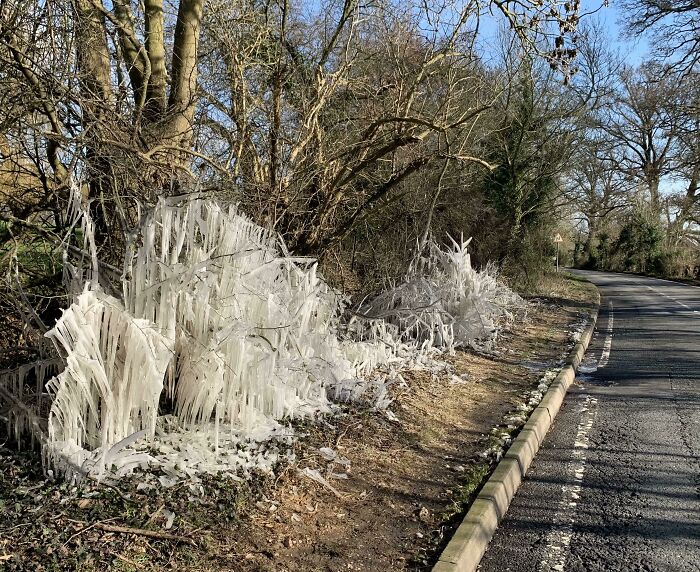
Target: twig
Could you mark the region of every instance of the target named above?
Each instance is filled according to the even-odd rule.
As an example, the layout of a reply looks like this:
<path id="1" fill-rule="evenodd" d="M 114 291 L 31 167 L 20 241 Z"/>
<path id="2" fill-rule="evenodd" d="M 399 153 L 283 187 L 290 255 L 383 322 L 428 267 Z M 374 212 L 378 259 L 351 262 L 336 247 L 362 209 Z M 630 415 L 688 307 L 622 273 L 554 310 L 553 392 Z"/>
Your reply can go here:
<path id="1" fill-rule="evenodd" d="M 146 523 L 147 525 L 151 523 L 165 507 L 165 504 L 161 504 L 150 516 Z"/>
<path id="2" fill-rule="evenodd" d="M 14 530 L 25 527 L 30 526 L 31 526 L 36 523 L 30 522 L 32 523 L 22 523 L 11 527 L 7 529 L 0 529 L 0 533 L 6 534 Z"/>
<path id="3" fill-rule="evenodd" d="M 343 431 L 338 437 L 335 443 L 335 448 L 337 449 L 342 439 L 352 427 L 353 429 L 357 427 L 363 423 L 362 419 L 361 421 L 355 423 L 351 423 L 347 425 Z"/>
<path id="4" fill-rule="evenodd" d="M 72 540 L 78 536 L 91 529 L 96 527 L 100 524 L 107 521 L 99 521 L 94 523 L 87 525 L 82 528 L 69 537 L 63 544 L 64 548 Z M 70 519 L 66 519 L 72 522 L 77 522 L 83 524 L 81 521 L 77 521 Z M 114 520 L 116 518 L 106 519 L 109 520 Z"/>
<path id="5" fill-rule="evenodd" d="M 122 501 L 134 504 L 139 504 L 137 500 L 132 499 L 123 494 L 119 488 L 105 481 L 99 481 L 93 477 L 96 483 L 100 486 L 105 486 L 111 489 L 120 497 Z"/>
<path id="6" fill-rule="evenodd" d="M 186 537 L 163 532 L 144 529 L 120 526 L 106 524 L 103 522 L 99 522 L 94 524 L 95 527 L 106 532 L 111 532 L 125 534 L 131 534 L 172 541 L 179 542 L 196 546 L 196 544 L 193 539 Z"/>

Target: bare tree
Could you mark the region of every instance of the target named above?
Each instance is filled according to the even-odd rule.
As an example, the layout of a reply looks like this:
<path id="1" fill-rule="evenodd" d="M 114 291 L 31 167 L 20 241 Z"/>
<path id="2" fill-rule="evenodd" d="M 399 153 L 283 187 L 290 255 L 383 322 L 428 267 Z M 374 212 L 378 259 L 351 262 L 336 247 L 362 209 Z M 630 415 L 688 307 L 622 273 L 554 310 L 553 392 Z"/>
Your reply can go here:
<path id="1" fill-rule="evenodd" d="M 678 101 L 681 93 L 678 76 L 666 75 L 658 65 L 649 62 L 638 69 L 625 69 L 620 73 L 618 93 L 613 104 L 601 115 L 599 127 L 611 137 L 618 151 L 614 156 L 619 157 L 618 168 L 638 184 L 649 200 L 652 210 L 661 215 L 660 185 L 662 180 L 676 169 L 676 155 L 680 122 L 678 112 Z"/>
<path id="2" fill-rule="evenodd" d="M 626 13 L 626 18 L 629 33 L 633 34 L 652 33 L 657 56 L 664 60 L 674 68 L 684 71 L 689 71 L 695 69 L 700 59 L 700 6 L 696 0 L 622 0 L 622 5 Z"/>
<path id="3" fill-rule="evenodd" d="M 469 130 L 491 104 L 492 95 L 481 92 L 476 72 L 470 19 L 476 14 L 477 3 L 466 3 L 456 17 L 448 10 L 426 12 L 418 16 L 409 7 L 396 11 L 365 7 L 352 0 L 347 0 L 336 11 L 328 10 L 323 17 L 310 23 L 293 13 L 285 2 L 263 12 L 251 7 L 239 20 L 247 24 L 233 30 L 215 19 L 210 34 L 213 59 L 206 62 L 219 78 L 228 78 L 228 84 L 217 81 L 203 85 L 209 107 L 205 122 L 208 133 L 218 134 L 218 144 L 244 188 L 243 200 L 256 215 L 284 233 L 299 252 L 322 252 L 346 237 L 366 213 L 380 205 L 405 179 L 433 161 L 470 161 L 490 167 L 483 159 L 449 147 L 450 137 L 459 130 Z M 309 47 L 308 36 L 325 38 L 323 42 Z M 264 49 L 271 56 L 269 60 L 255 60 Z M 419 31 L 425 20 L 432 22 L 432 30 Z M 239 50 L 230 49 L 237 42 Z"/>
<path id="4" fill-rule="evenodd" d="M 700 222 L 700 213 L 698 209 L 699 199 L 698 192 L 700 184 L 700 86 L 696 73 L 684 75 L 681 88 L 681 96 L 678 101 L 679 128 L 677 137 L 676 168 L 673 174 L 676 181 L 684 185 L 684 190 L 669 197 L 668 211 L 669 215 L 667 237 L 669 247 L 675 247 L 690 233 L 695 232 Z"/>
<path id="5" fill-rule="evenodd" d="M 580 257 L 580 262 L 584 264 L 589 262 L 597 244 L 599 234 L 609 228 L 611 215 L 616 211 L 628 206 L 628 184 L 624 174 L 617 170 L 616 161 L 612 160 L 608 143 L 600 138 L 593 138 L 578 149 L 576 155 L 576 166 L 567 182 L 566 195 L 575 207 L 575 212 L 585 227 L 586 238 Z"/>
<path id="6" fill-rule="evenodd" d="M 0 73 L 28 98 L 25 113 L 3 118 L 17 145 L 30 129 L 42 141 L 38 161 L 45 160 L 49 168 L 40 167 L 53 194 L 65 197 L 70 175 L 77 172 L 86 183 L 86 198 L 94 202 L 93 211 L 102 235 L 106 236 L 111 225 L 126 217 L 128 209 L 121 201 L 124 196 L 150 195 L 169 185 L 169 179 L 178 171 L 186 171 L 190 154 L 196 103 L 197 56 L 203 0 L 181 0 L 174 14 L 166 14 L 162 0 L 146 0 L 140 7 L 118 0 L 106 7 L 98 0 L 47 3 L 30 0 L 20 0 L 3 4 L 0 14 Z M 168 53 L 170 58 L 169 70 L 165 63 Z"/>

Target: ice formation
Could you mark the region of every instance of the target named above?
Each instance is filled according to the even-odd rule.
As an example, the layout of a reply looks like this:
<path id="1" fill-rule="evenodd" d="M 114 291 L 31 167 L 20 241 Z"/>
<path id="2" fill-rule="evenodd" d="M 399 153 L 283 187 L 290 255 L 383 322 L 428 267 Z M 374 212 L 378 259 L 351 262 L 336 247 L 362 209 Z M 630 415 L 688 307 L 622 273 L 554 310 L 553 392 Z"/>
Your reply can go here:
<path id="1" fill-rule="evenodd" d="M 329 410 L 326 386 L 353 383 L 392 356 L 385 343 L 341 340 L 338 335 L 343 299 L 319 277 L 315 261 L 282 254 L 277 237 L 236 212 L 233 207 L 226 211 L 210 200 L 162 200 L 148 215 L 138 234 L 132 235 L 123 278 L 123 303 L 103 293 L 92 279 L 48 335 L 65 358 L 66 368 L 48 386 L 54 398 L 49 417 L 49 443 L 57 467 L 64 463 L 101 473 L 116 456 L 114 445 L 143 429 L 152 449 L 172 453 L 184 449 L 189 451 L 179 464 L 205 466 L 205 457 L 246 438 L 261 441 L 278 431 L 278 421 Z M 155 434 L 158 405 L 164 390 L 173 403 L 176 423 L 168 433 Z M 133 453 L 133 442 L 123 453 Z"/>
<path id="2" fill-rule="evenodd" d="M 512 319 L 512 310 L 524 307 L 524 300 L 499 281 L 494 267 L 489 266 L 480 272 L 473 268 L 468 250 L 470 240 L 452 241 L 451 247 L 442 250 L 434 241 L 427 244 L 427 254 L 414 260 L 403 283 L 384 292 L 359 308 L 362 314 L 395 326 L 396 333 L 401 341 L 412 345 L 418 349 L 434 347 L 450 350 L 458 347 L 469 346 L 483 348 L 494 344 L 501 323 Z"/>
<path id="3" fill-rule="evenodd" d="M 61 458 L 68 452 L 70 462 L 80 465 L 85 458 L 84 449 L 101 451 L 103 457 L 98 470 L 103 468 L 104 458 L 113 445 L 142 430 L 148 438 L 154 435 L 159 402 L 166 370 L 173 353 L 173 343 L 147 320 L 135 318 L 127 312 L 119 301 L 98 291 L 86 288 L 47 334 L 65 358 L 65 369 L 47 383 L 47 389 L 53 400 L 48 420 L 49 456 L 55 451 Z"/>
<path id="4" fill-rule="evenodd" d="M 290 438 L 282 420 L 330 411 L 332 400 L 365 400 L 382 409 L 391 403 L 388 385 L 405 383 L 397 368 L 408 365 L 427 367 L 434 354 L 463 345 L 487 344 L 494 340 L 500 324 L 523 302 L 497 280 L 494 272 L 473 270 L 465 240 L 444 251 L 430 243 L 428 255 L 414 261 L 404 283 L 360 306 L 349 321 L 343 321 L 347 301 L 321 278 L 315 260 L 290 256 L 279 238 L 236 211 L 201 198 L 174 197 L 162 200 L 146 215 L 134 233 L 128 236 L 120 300 L 101 289 L 89 215 L 82 214 L 84 249 L 93 254 L 74 264 L 66 263 L 68 281 L 75 286 L 74 301 L 48 335 L 63 360 L 63 370 L 46 384 L 51 403 L 45 447 L 50 464 L 60 472 L 120 476 L 145 465 L 159 467 L 164 487 L 200 472 L 244 473 L 252 466 L 270 469 L 282 454 L 269 440 Z M 77 225 L 77 202 L 70 217 Z M 165 405 L 173 414 L 158 416 Z"/>
<path id="5" fill-rule="evenodd" d="M 19 437 L 26 434 L 39 441 L 40 445 L 45 446 L 48 441 L 41 413 L 48 401 L 48 397 L 44 392 L 44 384 L 47 379 L 59 371 L 61 364 L 59 360 L 53 359 L 41 359 L 34 362 L 0 372 L 0 397 L 5 404 L 5 408 L 0 411 L 0 418 L 6 421 L 8 428 L 8 432 L 15 435 L 19 444 Z"/>

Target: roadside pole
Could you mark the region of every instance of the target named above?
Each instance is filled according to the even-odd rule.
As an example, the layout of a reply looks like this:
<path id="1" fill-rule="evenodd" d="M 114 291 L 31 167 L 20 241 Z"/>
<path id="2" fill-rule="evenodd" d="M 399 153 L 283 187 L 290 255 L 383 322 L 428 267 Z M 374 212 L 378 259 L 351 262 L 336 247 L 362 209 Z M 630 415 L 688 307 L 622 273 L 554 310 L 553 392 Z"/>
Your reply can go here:
<path id="1" fill-rule="evenodd" d="M 564 241 L 563 240 L 560 234 L 558 232 L 553 239 L 553 241 L 556 245 L 556 271 L 558 274 L 559 270 L 559 253 L 560 243 Z"/>

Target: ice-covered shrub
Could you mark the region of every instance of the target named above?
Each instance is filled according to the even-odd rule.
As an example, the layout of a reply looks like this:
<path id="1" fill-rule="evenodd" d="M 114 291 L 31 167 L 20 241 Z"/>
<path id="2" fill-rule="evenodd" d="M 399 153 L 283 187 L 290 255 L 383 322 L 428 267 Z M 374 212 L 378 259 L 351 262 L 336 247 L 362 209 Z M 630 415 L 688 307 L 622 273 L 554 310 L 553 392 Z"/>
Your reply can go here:
<path id="1" fill-rule="evenodd" d="M 61 373 L 49 381 L 47 389 L 53 400 L 48 421 L 49 456 L 60 466 L 66 457 L 73 465 L 81 465 L 86 456 L 85 450 L 100 450 L 104 456 L 110 447 L 135 433 L 145 429 L 145 436 L 152 437 L 155 431 L 159 400 L 167 367 L 173 353 L 172 341 L 160 333 L 153 323 L 130 315 L 119 301 L 96 290 L 86 289 L 67 310 L 48 335 L 65 358 L 65 367 Z M 103 468 L 103 458 L 97 469 Z"/>
<path id="2" fill-rule="evenodd" d="M 110 449 L 131 434 L 144 430 L 144 437 L 154 437 L 159 399 L 165 386 L 174 406 L 178 443 L 191 449 L 190 458 L 207 456 L 200 448 L 216 451 L 226 435 L 229 441 L 245 437 L 263 439 L 278 430 L 277 421 L 329 410 L 325 386 L 352 382 L 389 358 L 388 346 L 379 342 L 340 341 L 338 329 L 344 299 L 320 278 L 315 260 L 285 256 L 276 236 L 231 209 L 227 211 L 209 200 L 162 200 L 145 219 L 139 231 L 131 237 L 123 279 L 123 303 L 103 293 L 93 279 L 49 334 L 65 359 L 65 370 L 48 384 L 54 397 L 49 419 L 51 455 L 59 466 L 61 455 L 72 465 L 83 465 L 89 459 L 90 466 L 101 472 Z"/>
<path id="3" fill-rule="evenodd" d="M 331 400 L 367 402 L 380 409 L 392 403 L 388 385 L 405 383 L 396 367 L 431 367 L 434 354 L 460 346 L 492 343 L 500 325 L 522 301 L 498 281 L 493 270 L 474 271 L 464 240 L 445 251 L 430 243 L 427 255 L 414 261 L 404 283 L 364 304 L 345 321 L 346 300 L 323 280 L 313 259 L 290 256 L 278 237 L 235 211 L 203 198 L 162 198 L 128 239 L 119 299 L 103 291 L 88 213 L 80 221 L 86 257 L 65 263 L 67 281 L 74 286 L 73 303 L 48 334 L 63 362 L 58 374 L 45 385 L 37 378 L 36 396 L 51 399 L 47 431 L 38 426 L 37 417 L 17 399 L 12 419 L 18 432 L 31 424 L 40 434 L 48 462 L 61 472 L 123 475 L 145 463 L 162 469 L 161 484 L 199 472 L 244 471 L 253 466 L 270 467 L 281 453 L 261 443 L 289 436 L 280 421 L 330 411 Z M 9 377 L 15 397 L 22 389 L 24 377 Z M 158 416 L 163 402 L 170 402 L 173 414 Z M 78 225 L 77 202 L 69 218 Z M 40 367 L 39 377 L 50 370 Z"/>
<path id="4" fill-rule="evenodd" d="M 489 347 L 495 341 L 500 325 L 513 319 L 513 311 L 524 306 L 524 301 L 499 280 L 495 267 L 487 266 L 484 270 L 478 271 L 472 267 L 468 247 L 470 240 L 457 242 L 452 240 L 451 246 L 443 249 L 432 241 L 427 244 L 424 255 L 418 257 L 413 261 L 403 282 L 360 306 L 358 313 L 395 326 L 394 334 L 402 342 L 416 345 L 421 349 L 436 347 L 450 350 L 460 346 Z"/>

